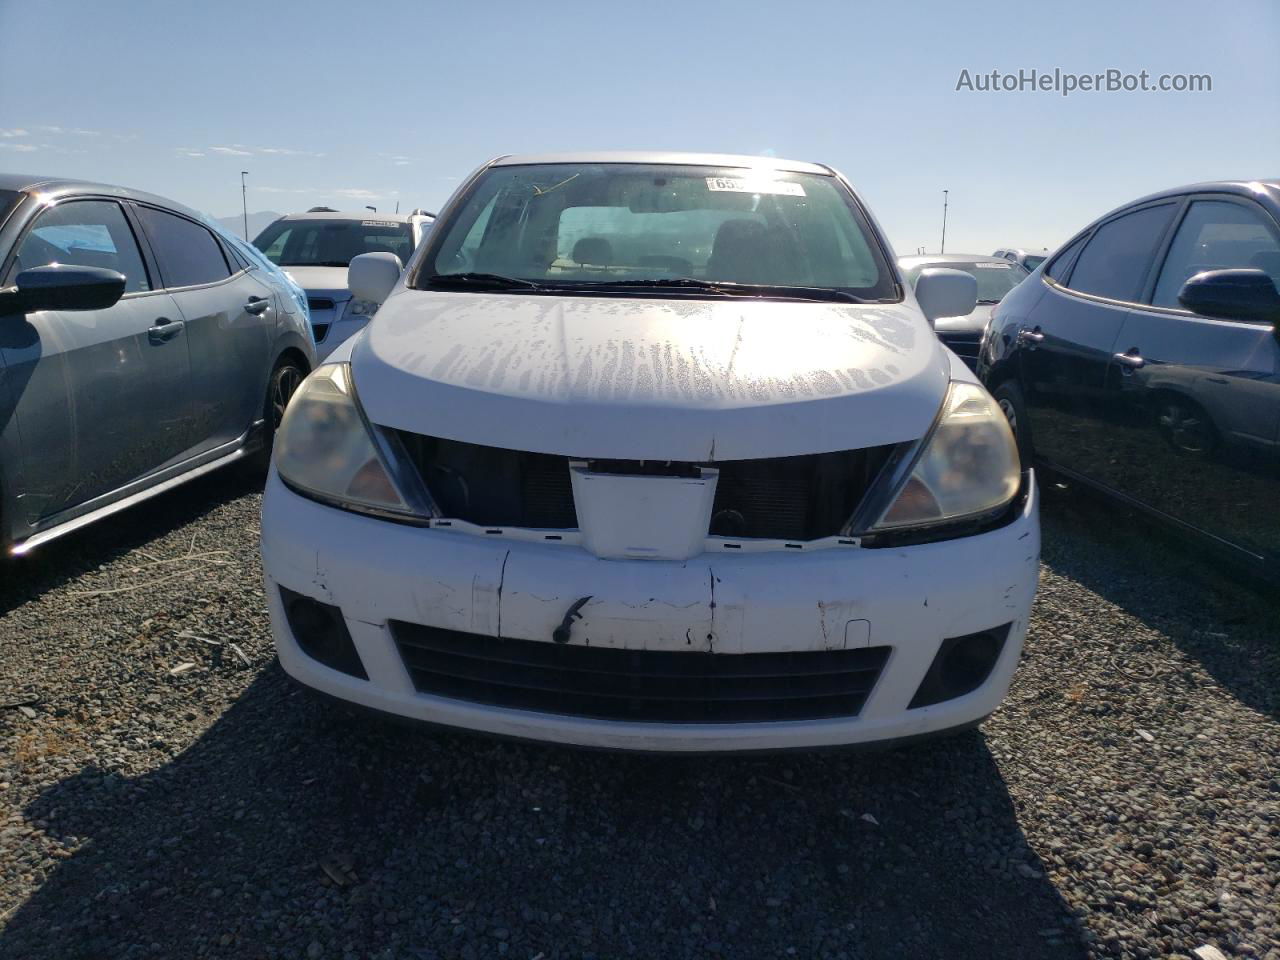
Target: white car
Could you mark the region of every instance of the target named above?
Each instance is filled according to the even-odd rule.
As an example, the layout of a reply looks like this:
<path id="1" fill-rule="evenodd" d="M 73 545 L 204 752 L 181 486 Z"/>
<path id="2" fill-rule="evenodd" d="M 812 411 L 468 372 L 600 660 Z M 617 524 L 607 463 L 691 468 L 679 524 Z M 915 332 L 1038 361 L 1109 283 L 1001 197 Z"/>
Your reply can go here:
<path id="1" fill-rule="evenodd" d="M 347 267 L 352 257 L 371 252 L 383 252 L 397 256 L 403 267 L 431 227 L 433 215 L 419 209 L 408 215 L 379 213 L 375 211 L 341 212 L 325 207 L 315 207 L 305 213 L 286 215 L 270 223 L 252 243 L 306 291 L 317 355 L 321 360 L 368 323 L 380 304 L 352 297 L 347 285 Z"/>
<path id="2" fill-rule="evenodd" d="M 913 287 L 924 270 L 933 267 L 943 267 L 970 273 L 977 283 L 977 299 L 975 308 L 965 316 L 936 318 L 933 326 L 940 340 L 951 349 L 972 369 L 976 369 L 978 350 L 985 328 L 995 306 L 1013 289 L 1029 275 L 1028 270 L 1017 263 L 1003 258 L 964 254 L 934 254 L 899 257 L 898 264 L 905 278 Z"/>
<path id="3" fill-rule="evenodd" d="M 405 275 L 387 253 L 356 257 L 349 272 L 355 296 L 384 302 L 376 323 L 338 349 L 298 390 L 281 426 L 263 508 L 262 549 L 273 632 L 283 668 L 301 683 L 338 698 L 407 718 L 515 737 L 647 752 L 805 748 L 909 738 L 974 725 L 999 705 L 1018 660 L 1038 577 L 1039 530 L 1035 487 L 1002 413 L 966 367 L 933 336 L 929 318 L 968 314 L 977 298 L 973 276 L 948 269 L 925 270 L 910 290 L 882 233 L 844 179 L 826 166 L 753 157 L 636 153 L 499 158 L 461 186 Z"/>
<path id="4" fill-rule="evenodd" d="M 1024 267 L 1028 272 L 1032 272 L 1042 264 L 1048 257 L 1050 252 L 1047 248 L 1042 248 L 1039 252 L 1023 248 L 998 248 L 991 256 L 1016 263 Z"/>

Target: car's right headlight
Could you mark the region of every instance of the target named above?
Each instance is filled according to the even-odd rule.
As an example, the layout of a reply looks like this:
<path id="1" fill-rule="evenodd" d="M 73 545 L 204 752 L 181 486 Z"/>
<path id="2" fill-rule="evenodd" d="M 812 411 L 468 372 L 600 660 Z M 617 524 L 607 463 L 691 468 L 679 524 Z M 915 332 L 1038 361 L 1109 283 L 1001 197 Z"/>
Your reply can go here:
<path id="1" fill-rule="evenodd" d="M 1021 483 L 1021 468 L 1016 442 L 1005 416 L 983 387 L 967 382 L 952 382 L 941 413 L 904 483 L 869 532 L 891 531 L 953 523 L 981 517 L 998 511 L 1016 497 Z"/>
<path id="2" fill-rule="evenodd" d="M 397 470 L 393 450 L 381 448 L 358 403 L 347 362 L 321 365 L 300 386 L 289 403 L 274 440 L 274 464 L 284 483 L 305 495 L 348 510 L 408 520 L 426 520 L 431 514 L 429 500 L 406 470 Z"/>

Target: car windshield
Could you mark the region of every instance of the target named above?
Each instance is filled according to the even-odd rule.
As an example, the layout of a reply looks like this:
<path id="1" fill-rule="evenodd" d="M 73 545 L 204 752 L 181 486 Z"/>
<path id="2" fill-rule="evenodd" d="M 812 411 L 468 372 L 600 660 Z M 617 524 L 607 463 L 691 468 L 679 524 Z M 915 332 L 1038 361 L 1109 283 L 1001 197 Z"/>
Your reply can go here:
<path id="1" fill-rule="evenodd" d="M 929 268 L 943 268 L 961 270 L 974 276 L 977 283 L 977 302 L 981 304 L 993 304 L 998 302 L 1028 275 L 1028 271 L 1016 263 L 1007 261 L 978 261 L 970 262 L 948 261 L 917 264 L 908 270 L 907 278 L 913 289 L 922 270 Z"/>
<path id="2" fill-rule="evenodd" d="M 254 240 L 254 244 L 275 264 L 282 267 L 321 266 L 346 267 L 356 255 L 373 252 L 391 252 L 406 263 L 413 248 L 412 230 L 408 223 L 378 219 L 374 216 L 368 219 L 280 219 L 271 224 Z"/>
<path id="3" fill-rule="evenodd" d="M 520 289 L 528 292 L 656 289 L 703 297 L 734 294 L 821 296 L 826 299 L 897 300 L 897 291 L 868 222 L 848 191 L 835 177 L 774 170 L 620 163 L 494 166 L 485 172 L 448 216 L 434 225 L 431 250 L 413 281 L 413 286 L 460 288 L 462 279 L 518 281 Z"/>

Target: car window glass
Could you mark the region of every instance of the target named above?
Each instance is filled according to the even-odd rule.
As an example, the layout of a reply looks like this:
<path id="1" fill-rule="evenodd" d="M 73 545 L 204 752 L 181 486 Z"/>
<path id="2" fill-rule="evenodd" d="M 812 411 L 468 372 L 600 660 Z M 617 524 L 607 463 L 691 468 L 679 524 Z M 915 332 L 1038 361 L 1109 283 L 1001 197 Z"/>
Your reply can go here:
<path id="1" fill-rule="evenodd" d="M 227 242 L 222 243 L 222 251 L 233 272 L 237 272 L 248 267 L 247 261 L 240 252 Z"/>
<path id="2" fill-rule="evenodd" d="M 497 197 L 496 192 L 481 211 L 468 231 L 461 245 L 457 256 L 460 263 L 473 265 L 486 230 L 492 216 Z"/>
<path id="3" fill-rule="evenodd" d="M 432 264 L 435 276 L 472 271 L 568 285 L 617 284 L 682 279 L 767 286 L 815 286 L 845 290 L 861 297 L 890 299 L 896 295 L 891 273 L 885 269 L 870 228 L 839 182 L 829 176 L 782 171 L 755 174 L 741 169 L 659 164 L 546 164 L 497 166 L 485 172 L 446 224 Z"/>
<path id="4" fill-rule="evenodd" d="M 165 286 L 172 288 L 211 283 L 227 278 L 231 274 L 219 244 L 207 229 L 185 218 L 149 207 L 139 207 L 139 213 L 158 259 Z"/>
<path id="5" fill-rule="evenodd" d="M 41 213 L 19 247 L 11 277 L 22 270 L 49 264 L 61 264 L 104 268 L 119 272 L 126 277 L 125 293 L 150 290 L 148 276 L 135 238 L 121 207 L 112 201 L 85 200 L 61 203 Z"/>
<path id="6" fill-rule="evenodd" d="M 273 262 L 282 267 L 297 266 L 317 266 L 346 267 L 355 256 L 373 252 L 391 252 L 406 262 L 413 249 L 412 226 L 406 222 L 381 220 L 373 213 L 368 220 L 342 219 L 310 219 L 298 221 L 278 221 L 269 226 L 254 240 L 254 244 Z"/>
<path id="7" fill-rule="evenodd" d="M 1178 307 L 1178 292 L 1190 277 L 1203 271 L 1242 268 L 1262 269 L 1280 288 L 1280 244 L 1261 213 L 1244 204 L 1222 201 L 1197 201 L 1192 203 L 1179 227 L 1164 263 L 1151 301 L 1156 306 Z"/>
<path id="8" fill-rule="evenodd" d="M 1083 245 L 1088 236 L 1079 238 L 1058 254 L 1046 270 L 1046 274 L 1058 283 L 1062 283 L 1075 255 Z"/>
<path id="9" fill-rule="evenodd" d="M 1134 301 L 1138 296 L 1157 246 L 1172 216 L 1176 205 L 1169 203 L 1139 210 L 1116 218 L 1104 224 L 1095 231 L 1076 261 L 1068 286 L 1075 291 L 1122 301 Z"/>
<path id="10" fill-rule="evenodd" d="M 273 263 L 278 263 L 292 234 L 292 228 L 286 227 L 278 232 L 274 238 L 264 241 L 263 237 L 256 238 L 255 243 Z M 265 241 L 266 246 L 262 246 Z"/>

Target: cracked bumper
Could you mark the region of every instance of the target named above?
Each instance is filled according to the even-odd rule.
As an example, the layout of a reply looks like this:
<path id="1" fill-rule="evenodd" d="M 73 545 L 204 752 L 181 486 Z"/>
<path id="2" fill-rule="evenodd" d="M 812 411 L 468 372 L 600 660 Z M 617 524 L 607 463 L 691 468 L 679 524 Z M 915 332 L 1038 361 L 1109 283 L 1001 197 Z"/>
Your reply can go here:
<path id="1" fill-rule="evenodd" d="M 603 560 L 576 546 L 522 542 L 399 525 L 319 505 L 288 490 L 272 471 L 263 506 L 262 549 L 273 630 L 282 667 L 299 682 L 335 697 L 404 717 L 502 735 L 606 748 L 681 751 L 751 750 L 844 745 L 917 736 L 974 723 L 994 710 L 1005 695 L 1020 652 L 1038 576 L 1039 531 L 1035 483 L 1019 517 L 999 530 L 965 539 L 893 549 L 840 548 L 799 553 L 704 554 L 683 562 Z M 572 629 L 572 643 L 645 650 L 701 650 L 725 654 L 889 646 L 889 660 L 858 717 L 745 723 L 641 723 L 592 719 L 475 704 L 416 692 L 387 625 L 394 620 L 477 634 L 548 642 L 571 604 L 590 595 Z M 929 707 L 906 708 L 943 639 L 1013 623 L 991 677 L 974 692 Z M 280 597 L 280 586 L 340 608 L 369 677 L 364 681 L 321 665 L 302 652 L 288 629 Z"/>

